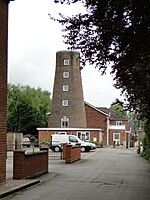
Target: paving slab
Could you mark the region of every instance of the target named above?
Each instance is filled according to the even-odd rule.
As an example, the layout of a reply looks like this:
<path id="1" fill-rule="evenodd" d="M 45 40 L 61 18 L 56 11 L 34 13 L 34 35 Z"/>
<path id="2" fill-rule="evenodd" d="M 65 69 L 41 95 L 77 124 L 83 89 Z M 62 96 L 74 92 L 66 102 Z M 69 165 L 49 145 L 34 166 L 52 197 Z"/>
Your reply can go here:
<path id="1" fill-rule="evenodd" d="M 13 193 L 24 189 L 32 186 L 41 182 L 40 181 L 39 179 L 23 179 L 19 180 L 9 179 L 4 182 L 0 184 L 0 198 L 6 197 L 7 196 Z"/>

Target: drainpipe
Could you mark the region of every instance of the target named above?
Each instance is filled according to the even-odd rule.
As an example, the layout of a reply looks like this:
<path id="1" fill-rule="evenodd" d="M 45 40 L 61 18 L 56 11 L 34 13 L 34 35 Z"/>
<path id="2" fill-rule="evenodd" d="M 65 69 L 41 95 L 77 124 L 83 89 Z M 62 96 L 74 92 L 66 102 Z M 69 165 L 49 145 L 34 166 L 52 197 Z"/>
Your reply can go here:
<path id="1" fill-rule="evenodd" d="M 107 147 L 109 144 L 109 115 L 107 118 Z"/>

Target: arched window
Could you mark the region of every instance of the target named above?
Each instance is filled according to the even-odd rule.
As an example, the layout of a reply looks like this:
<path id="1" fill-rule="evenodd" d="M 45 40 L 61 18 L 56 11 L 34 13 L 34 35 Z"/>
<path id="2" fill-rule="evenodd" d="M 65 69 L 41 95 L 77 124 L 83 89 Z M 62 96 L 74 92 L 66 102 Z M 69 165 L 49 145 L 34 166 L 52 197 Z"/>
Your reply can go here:
<path id="1" fill-rule="evenodd" d="M 68 126 L 69 128 L 69 117 L 68 119 L 65 115 L 62 119 L 61 117 L 61 127 L 67 128 Z"/>

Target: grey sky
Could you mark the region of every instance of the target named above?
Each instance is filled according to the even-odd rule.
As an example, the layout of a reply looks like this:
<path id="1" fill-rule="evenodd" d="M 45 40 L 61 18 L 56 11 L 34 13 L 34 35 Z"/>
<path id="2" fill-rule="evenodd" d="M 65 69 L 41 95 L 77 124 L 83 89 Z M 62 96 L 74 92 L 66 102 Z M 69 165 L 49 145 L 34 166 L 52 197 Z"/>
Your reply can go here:
<path id="1" fill-rule="evenodd" d="M 63 42 L 61 27 L 58 23 L 50 20 L 48 15 L 49 11 L 53 16 L 57 17 L 59 12 L 69 15 L 78 11 L 82 9 L 78 4 L 78 10 L 71 6 L 67 7 L 53 4 L 53 0 L 16 0 L 9 4 L 9 40 L 8 53 L 9 57 L 8 62 L 8 79 L 9 83 L 25 85 L 29 85 L 33 87 L 39 87 L 46 90 L 50 91 L 52 93 L 55 69 L 55 62 L 56 52 L 62 50 L 66 50 L 67 46 Z M 120 91 L 116 90 L 113 86 L 112 78 L 109 74 L 106 76 L 100 76 L 100 72 L 92 66 L 86 66 L 82 71 L 82 78 L 84 97 L 85 100 L 95 106 L 104 106 L 109 107 L 113 100 L 119 97 Z"/>

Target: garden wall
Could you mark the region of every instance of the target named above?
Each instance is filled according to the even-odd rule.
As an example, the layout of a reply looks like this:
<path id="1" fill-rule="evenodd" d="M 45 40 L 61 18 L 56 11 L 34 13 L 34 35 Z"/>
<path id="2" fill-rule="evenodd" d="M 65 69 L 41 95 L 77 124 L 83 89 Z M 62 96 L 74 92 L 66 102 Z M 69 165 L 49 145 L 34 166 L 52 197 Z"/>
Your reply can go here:
<path id="1" fill-rule="evenodd" d="M 42 174 L 48 173 L 48 151 L 31 152 L 27 154 L 22 150 L 17 150 L 15 151 L 14 152 L 13 169 L 13 178 L 15 179 L 32 178 L 33 178 Z"/>

